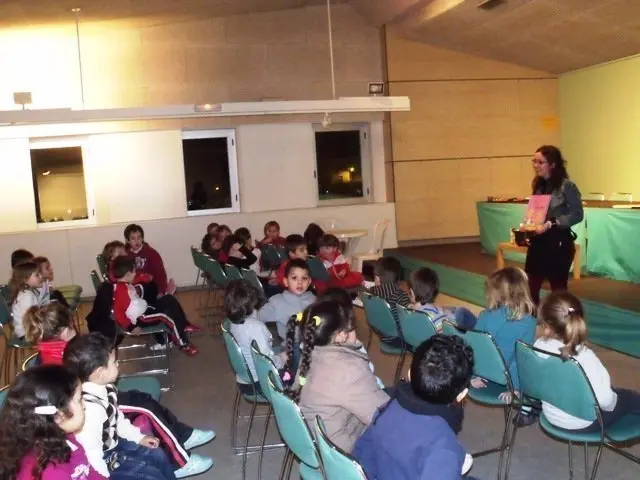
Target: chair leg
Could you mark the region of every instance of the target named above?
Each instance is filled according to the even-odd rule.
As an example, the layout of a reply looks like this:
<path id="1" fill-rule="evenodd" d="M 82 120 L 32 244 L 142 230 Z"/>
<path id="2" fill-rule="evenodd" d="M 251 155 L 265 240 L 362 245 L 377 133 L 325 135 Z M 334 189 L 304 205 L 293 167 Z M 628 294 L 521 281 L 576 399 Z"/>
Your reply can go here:
<path id="1" fill-rule="evenodd" d="M 603 448 L 603 442 L 601 442 L 598 446 L 598 448 L 595 459 L 591 476 L 591 480 L 595 480 L 597 475 L 597 473 L 599 466 L 600 461 Z M 586 449 L 585 451 L 585 459 L 586 457 Z"/>
<path id="2" fill-rule="evenodd" d="M 286 447 L 286 449 L 283 455 L 283 461 L 282 459 L 281 469 L 278 478 L 279 480 L 283 480 L 285 476 L 286 471 L 289 459 L 292 454 L 288 447 Z"/>
<path id="3" fill-rule="evenodd" d="M 518 432 L 517 424 L 520 414 L 520 410 L 516 413 L 514 424 L 512 427 L 512 432 L 509 439 L 509 443 L 505 468 L 504 476 L 504 480 L 508 479 L 509 472 L 512 454 L 515 446 L 516 433 Z M 506 428 L 510 428 L 508 424 Z"/>
<path id="4" fill-rule="evenodd" d="M 168 332 L 165 330 L 164 334 L 165 344 L 167 347 L 166 353 L 167 357 L 167 366 L 169 381 L 169 385 L 168 389 L 174 389 L 174 375 L 171 363 L 172 357 L 170 342 Z"/>
<path id="5" fill-rule="evenodd" d="M 568 450 L 569 468 L 570 480 L 574 479 L 573 478 L 573 467 L 572 448 L 572 443 L 570 440 L 568 443 Z"/>
<path id="6" fill-rule="evenodd" d="M 251 431 L 252 426 L 256 408 L 258 403 L 254 402 L 253 401 L 247 430 L 243 452 L 242 476 L 243 480 L 246 479 L 246 466 L 248 454 L 248 450 Z"/>
<path id="7" fill-rule="evenodd" d="M 272 412 L 272 406 L 270 403 L 265 421 L 265 425 L 262 439 L 259 458 L 258 473 L 258 479 L 262 479 L 262 468 L 263 458 L 265 447 L 266 438 L 267 436 L 270 419 Z"/>
<path id="8" fill-rule="evenodd" d="M 369 332 L 367 344 L 366 350 L 369 351 L 373 336 L 373 331 L 370 325 L 369 328 Z"/>
<path id="9" fill-rule="evenodd" d="M 584 460 L 585 480 L 589 480 L 589 471 L 588 450 L 588 446 L 586 442 L 583 444 L 584 450 Z"/>
<path id="10" fill-rule="evenodd" d="M 398 362 L 394 378 L 394 384 L 397 384 L 399 380 L 404 363 L 406 355 L 406 350 L 407 349 L 403 348 L 399 359 Z"/>
<path id="11" fill-rule="evenodd" d="M 238 452 L 239 447 L 238 447 L 236 442 L 237 438 L 238 416 L 239 405 L 241 396 L 239 391 L 236 386 L 236 394 L 232 411 L 231 422 L 231 446 L 234 454 Z"/>
<path id="12" fill-rule="evenodd" d="M 509 449 L 509 428 L 511 423 L 511 419 L 513 415 L 513 404 L 507 404 L 504 409 L 505 424 L 502 441 L 500 449 L 498 468 L 497 475 L 497 480 L 501 480 L 502 476 L 502 469 L 505 451 Z"/>
<path id="13" fill-rule="evenodd" d="M 285 479 L 288 480 L 291 478 L 292 468 L 295 460 L 295 456 L 291 451 L 289 458 L 286 472 L 285 473 Z"/>

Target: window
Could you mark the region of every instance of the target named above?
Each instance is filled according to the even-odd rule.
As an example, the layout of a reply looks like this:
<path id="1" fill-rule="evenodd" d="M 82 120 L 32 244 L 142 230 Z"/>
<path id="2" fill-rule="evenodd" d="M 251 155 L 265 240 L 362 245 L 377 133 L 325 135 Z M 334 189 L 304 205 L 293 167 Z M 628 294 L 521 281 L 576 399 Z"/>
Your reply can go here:
<path id="1" fill-rule="evenodd" d="M 239 208 L 237 169 L 235 143 L 235 130 L 216 130 L 214 131 L 197 131 L 183 132 L 183 151 L 186 192 L 186 200 L 188 215 L 202 215 L 216 213 L 238 212 Z"/>
<path id="2" fill-rule="evenodd" d="M 337 125 L 326 128 L 319 126 L 315 128 L 315 140 L 317 169 L 315 173 L 317 184 L 319 201 L 323 203 L 354 203 L 366 201 L 370 198 L 370 166 L 368 142 L 368 130 L 366 126 Z"/>
<path id="3" fill-rule="evenodd" d="M 76 140 L 57 140 L 35 141 L 31 143 L 30 152 L 36 216 L 38 224 L 50 226 L 64 226 L 91 223 L 94 213 L 85 177 L 83 159 L 83 145 Z"/>

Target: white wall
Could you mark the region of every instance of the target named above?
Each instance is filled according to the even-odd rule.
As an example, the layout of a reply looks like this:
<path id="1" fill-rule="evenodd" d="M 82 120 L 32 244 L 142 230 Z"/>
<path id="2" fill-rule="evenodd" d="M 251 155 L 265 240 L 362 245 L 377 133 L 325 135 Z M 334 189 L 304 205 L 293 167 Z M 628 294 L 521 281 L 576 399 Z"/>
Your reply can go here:
<path id="1" fill-rule="evenodd" d="M 373 226 L 377 220 L 387 218 L 392 221 L 385 237 L 385 248 L 397 247 L 394 203 L 372 203 L 361 205 L 288 210 L 193 217 L 141 222 L 147 239 L 160 253 L 164 259 L 169 276 L 174 278 L 179 286 L 193 285 L 196 276 L 189 249 L 191 245 L 199 245 L 208 223 L 214 221 L 227 224 L 233 229 L 243 226 L 247 226 L 257 239 L 267 221 L 276 219 L 281 225 L 283 234 L 301 233 L 309 222 L 318 221 L 323 218 L 336 218 L 340 227 L 369 229 L 369 236 L 359 240 L 355 250 L 366 251 L 371 247 Z M 107 242 L 116 239 L 123 239 L 123 231 L 126 223 L 114 225 L 4 235 L 0 236 L 0 257 L 3 267 L 4 277 L 0 277 L 0 284 L 10 275 L 9 255 L 15 248 L 26 248 L 35 253 L 47 256 L 53 262 L 56 284 L 76 283 L 83 286 L 85 296 L 92 296 L 94 292 L 89 276 L 90 270 L 97 269 L 95 258 Z"/>
<path id="2" fill-rule="evenodd" d="M 34 197 L 30 155 L 28 139 L 24 138 L 6 139 L 0 140 L 0 187 L 0 232 L 12 232 L 36 229 L 35 201 Z"/>

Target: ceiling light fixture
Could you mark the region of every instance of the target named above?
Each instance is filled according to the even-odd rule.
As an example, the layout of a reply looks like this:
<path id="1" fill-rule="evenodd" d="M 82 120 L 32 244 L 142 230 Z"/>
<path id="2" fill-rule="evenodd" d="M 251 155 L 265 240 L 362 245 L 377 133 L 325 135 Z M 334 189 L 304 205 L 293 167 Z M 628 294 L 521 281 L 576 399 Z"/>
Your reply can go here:
<path id="1" fill-rule="evenodd" d="M 43 176 L 47 176 L 51 174 L 51 171 L 49 170 L 46 171 L 42 173 Z"/>

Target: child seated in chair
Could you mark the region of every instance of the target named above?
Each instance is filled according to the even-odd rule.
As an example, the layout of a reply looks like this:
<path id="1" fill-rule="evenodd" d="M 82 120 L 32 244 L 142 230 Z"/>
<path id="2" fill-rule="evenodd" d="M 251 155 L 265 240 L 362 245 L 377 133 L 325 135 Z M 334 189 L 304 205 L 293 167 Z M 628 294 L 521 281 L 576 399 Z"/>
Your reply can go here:
<path id="1" fill-rule="evenodd" d="M 113 296 L 113 314 L 116 322 L 122 329 L 135 335 L 142 333 L 141 326 L 150 325 L 163 325 L 168 331 L 172 342 L 180 347 L 181 351 L 190 356 L 196 356 L 199 351 L 194 345 L 190 343 L 185 331 L 186 319 L 181 315 L 173 316 L 169 315 L 176 310 L 169 309 L 161 297 L 155 306 L 149 306 L 145 300 L 139 295 L 132 283 L 136 276 L 134 260 L 128 257 L 117 257 L 113 262 L 113 274 L 116 279 Z"/>
<path id="2" fill-rule="evenodd" d="M 437 274 L 434 270 L 425 267 L 412 272 L 409 279 L 411 306 L 414 310 L 426 313 L 437 331 L 442 332 L 442 324 L 444 320 L 448 320 L 465 329 L 474 329 L 477 322 L 476 316 L 468 309 L 464 307 L 440 307 L 435 303 L 439 292 L 439 279 Z"/>
<path id="3" fill-rule="evenodd" d="M 113 344 L 100 334 L 90 334 L 86 336 L 75 337 L 67 346 L 64 356 L 64 364 L 76 373 L 82 383 L 82 396 L 84 400 L 85 424 L 76 435 L 78 442 L 84 449 L 91 466 L 104 477 L 118 479 L 129 480 L 139 475 L 160 480 L 172 480 L 176 478 L 171 463 L 159 446 L 158 438 L 145 435 L 125 417 L 118 404 L 116 382 L 119 373 Z"/>
<path id="4" fill-rule="evenodd" d="M 259 246 L 271 245 L 278 246 L 285 246 L 285 239 L 280 234 L 280 224 L 276 221 L 268 221 L 264 227 L 264 238 L 259 242 Z"/>
<path id="5" fill-rule="evenodd" d="M 36 256 L 33 260 L 38 266 L 39 271 L 43 280 L 43 285 L 40 290 L 40 302 L 43 304 L 50 300 L 59 302 L 68 307 L 74 308 L 78 305 L 83 288 L 78 285 L 69 285 L 56 290 L 53 285 L 54 273 L 53 267 L 49 259 L 43 256 Z"/>
<path id="6" fill-rule="evenodd" d="M 300 312 L 316 300 L 316 296 L 312 293 L 308 291 L 311 283 L 310 271 L 305 261 L 296 259 L 290 261 L 285 270 L 285 282 L 286 290 L 279 294 L 273 296 L 269 300 L 258 312 L 257 319 L 264 323 L 275 322 L 277 327 L 278 334 L 282 340 L 286 339 L 286 334 L 287 324 L 291 316 Z"/>
<path id="7" fill-rule="evenodd" d="M 281 263 L 276 272 L 275 277 L 278 285 L 285 287 L 284 280 L 285 282 L 285 271 L 287 266 L 291 260 L 298 259 L 302 260 L 306 262 L 308 259 L 307 244 L 303 236 L 296 234 L 291 234 L 286 237 L 285 242 L 285 249 L 287 257 Z"/>
<path id="8" fill-rule="evenodd" d="M 254 385 L 248 385 L 237 379 L 238 387 L 241 393 L 247 395 L 262 394 L 251 351 L 252 342 L 256 342 L 259 350 L 262 354 L 270 358 L 279 371 L 283 368 L 286 357 L 284 352 L 277 355 L 273 352 L 272 336 L 264 323 L 257 319 L 257 309 L 261 301 L 260 292 L 245 279 L 230 281 L 225 288 L 224 305 L 226 316 L 231 323 L 230 333 L 234 336 L 240 348 L 254 380 Z"/>
<path id="9" fill-rule="evenodd" d="M 8 303 L 10 305 L 13 322 L 14 336 L 21 341 L 24 340 L 25 335 L 24 318 L 26 311 L 31 307 L 36 306 L 40 306 L 40 290 L 43 282 L 37 266 L 33 261 L 24 261 L 13 267 L 12 274 L 9 284 L 10 295 Z"/>
<path id="10" fill-rule="evenodd" d="M 436 335 L 423 342 L 414 353 L 409 374 L 409 381 L 400 383 L 391 393 L 392 399 L 377 411 L 368 427 L 356 442 L 353 454 L 365 471 L 368 477 L 383 480 L 409 480 L 421 478 L 432 478 L 440 480 L 457 480 L 471 468 L 473 460 L 455 438 L 462 428 L 463 412 L 461 403 L 467 394 L 473 367 L 473 352 L 460 337 Z"/>
<path id="11" fill-rule="evenodd" d="M 328 233 L 322 237 L 319 242 L 319 257 L 323 262 L 330 276 L 328 283 L 316 281 L 316 285 L 319 293 L 322 293 L 327 287 L 338 287 L 348 289 L 356 288 L 362 285 L 363 281 L 362 274 L 358 272 L 351 271 L 348 261 L 340 251 L 340 243 L 337 237 Z"/>

